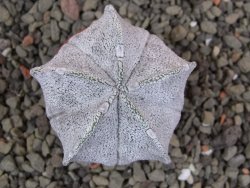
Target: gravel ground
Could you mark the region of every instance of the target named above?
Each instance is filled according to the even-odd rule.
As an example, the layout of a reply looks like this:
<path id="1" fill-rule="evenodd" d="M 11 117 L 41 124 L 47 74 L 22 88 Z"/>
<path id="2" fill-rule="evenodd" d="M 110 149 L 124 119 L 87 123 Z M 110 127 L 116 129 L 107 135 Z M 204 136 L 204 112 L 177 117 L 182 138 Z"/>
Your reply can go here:
<path id="1" fill-rule="evenodd" d="M 175 0 L 78 0 L 0 0 L 0 120 L 1 124 L 0 133 L 0 188 L 16 187 L 23 188 L 36 188 L 40 187 L 55 188 L 71 187 L 69 188 L 106 187 L 117 188 L 121 187 L 146 188 L 165 187 L 176 188 L 182 187 L 203 188 L 217 188 L 250 187 L 250 130 L 249 126 L 250 114 L 250 1 L 246 0 L 191 0 L 187 1 Z M 195 61 L 199 64 L 188 80 L 185 94 L 186 98 L 181 120 L 171 140 L 169 152 L 173 163 L 166 165 L 156 161 L 145 161 L 135 162 L 128 166 L 122 166 L 111 168 L 103 166 L 94 165 L 90 167 L 73 163 L 66 167 L 62 166 L 63 153 L 61 144 L 54 133 L 45 114 L 44 102 L 40 86 L 29 74 L 29 69 L 45 63 L 55 55 L 59 47 L 72 35 L 89 26 L 91 22 L 101 16 L 105 5 L 112 3 L 122 16 L 133 24 L 144 28 L 160 37 L 171 48 L 182 57 L 189 61 Z"/>

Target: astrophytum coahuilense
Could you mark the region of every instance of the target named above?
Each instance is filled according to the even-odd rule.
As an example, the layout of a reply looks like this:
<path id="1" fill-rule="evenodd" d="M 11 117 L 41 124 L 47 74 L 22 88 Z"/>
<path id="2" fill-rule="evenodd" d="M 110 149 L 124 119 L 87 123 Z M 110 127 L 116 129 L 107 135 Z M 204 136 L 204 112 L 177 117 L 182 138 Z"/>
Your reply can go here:
<path id="1" fill-rule="evenodd" d="M 70 162 L 87 163 L 101 163 L 108 166 L 123 165 L 139 160 L 157 160 L 167 164 L 171 162 L 168 152 L 169 144 L 173 132 L 179 121 L 184 102 L 184 90 L 188 76 L 196 66 L 196 62 L 189 62 L 176 55 L 171 49 L 167 47 L 161 39 L 145 30 L 134 26 L 119 16 L 113 6 L 109 5 L 105 7 L 104 14 L 83 31 L 73 36 L 62 46 L 57 54 L 47 63 L 41 66 L 31 69 L 31 75 L 40 83 L 45 101 L 47 115 L 51 125 L 61 142 L 64 151 L 63 166 Z"/>

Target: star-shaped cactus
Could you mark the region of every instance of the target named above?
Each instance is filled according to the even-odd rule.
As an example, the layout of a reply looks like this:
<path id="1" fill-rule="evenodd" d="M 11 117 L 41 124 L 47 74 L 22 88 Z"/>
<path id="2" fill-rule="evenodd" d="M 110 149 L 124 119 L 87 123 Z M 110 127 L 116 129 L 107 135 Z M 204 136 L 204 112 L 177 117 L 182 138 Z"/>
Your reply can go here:
<path id="1" fill-rule="evenodd" d="M 61 142 L 64 150 L 63 164 L 67 165 L 71 161 L 90 163 L 95 162 L 110 166 L 127 164 L 139 160 L 158 160 L 166 164 L 171 162 L 168 152 L 169 141 L 176 126 L 179 121 L 184 99 L 184 90 L 187 78 L 195 66 L 195 63 L 190 63 L 179 57 L 164 44 L 157 36 L 150 34 L 146 30 L 133 26 L 121 18 L 112 6 L 108 4 L 105 8 L 103 16 L 92 24 L 86 29 L 70 38 L 68 42 L 64 44 L 52 60 L 42 66 L 31 69 L 31 74 L 39 81 L 44 95 L 47 115 L 50 120 L 51 125 Z"/>

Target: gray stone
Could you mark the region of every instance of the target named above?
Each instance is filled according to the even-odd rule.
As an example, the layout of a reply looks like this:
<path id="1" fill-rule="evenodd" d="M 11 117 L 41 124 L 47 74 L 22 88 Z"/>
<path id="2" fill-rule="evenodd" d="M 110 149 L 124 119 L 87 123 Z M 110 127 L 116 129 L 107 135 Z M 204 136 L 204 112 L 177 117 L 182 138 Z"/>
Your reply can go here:
<path id="1" fill-rule="evenodd" d="M 7 114 L 8 110 L 8 108 L 1 104 L 0 105 L 0 119 L 1 121 L 6 114 Z"/>
<path id="2" fill-rule="evenodd" d="M 249 102 L 250 102 L 250 90 L 248 91 L 243 93 L 243 99 L 244 99 Z"/>
<path id="3" fill-rule="evenodd" d="M 17 155 L 25 155 L 26 151 L 24 147 L 19 144 L 15 144 L 15 145 L 13 149 L 14 153 Z"/>
<path id="4" fill-rule="evenodd" d="M 26 179 L 25 186 L 27 188 L 37 188 L 38 184 L 38 182 L 36 182 L 36 181 L 32 179 L 28 179 L 27 181 Z"/>
<path id="5" fill-rule="evenodd" d="M 8 154 L 10 151 L 12 147 L 13 143 L 11 142 L 6 142 L 2 140 L 0 140 L 0 153 L 4 154 Z"/>
<path id="6" fill-rule="evenodd" d="M 238 103 L 234 106 L 233 110 L 237 113 L 241 113 L 244 112 L 244 107 L 243 103 Z"/>
<path id="7" fill-rule="evenodd" d="M 199 129 L 202 133 L 207 134 L 211 134 L 212 131 L 212 127 L 210 126 L 199 126 Z"/>
<path id="8" fill-rule="evenodd" d="M 240 126 L 242 123 L 242 119 L 240 115 L 236 115 L 235 117 L 234 115 L 234 120 L 235 126 Z"/>
<path id="9" fill-rule="evenodd" d="M 21 166 L 22 170 L 28 173 L 33 173 L 34 171 L 34 169 L 27 163 L 29 162 L 25 162 L 21 164 Z"/>
<path id="10" fill-rule="evenodd" d="M 174 146 L 175 147 L 179 147 L 180 145 L 180 143 L 178 137 L 174 134 L 173 134 L 170 141 L 170 145 Z"/>
<path id="11" fill-rule="evenodd" d="M 46 187 L 48 185 L 50 185 L 48 184 L 52 181 L 50 179 L 43 176 L 40 176 L 39 179 L 39 183 L 40 187 Z"/>
<path id="12" fill-rule="evenodd" d="M 240 154 L 238 155 L 237 155 L 229 160 L 228 162 L 229 166 L 233 167 L 237 167 L 236 168 L 243 164 L 244 163 L 246 159 L 244 155 Z"/>
<path id="13" fill-rule="evenodd" d="M 234 158 L 234 156 L 237 152 L 237 147 L 235 146 L 231 146 L 233 147 L 229 147 L 225 149 L 223 155 L 222 154 L 223 159 L 227 161 L 231 159 L 233 156 Z"/>
<path id="14" fill-rule="evenodd" d="M 200 10 L 203 12 L 205 12 L 211 8 L 213 4 L 212 1 L 208 0 L 204 1 L 201 3 Z"/>
<path id="15" fill-rule="evenodd" d="M 208 126 L 210 126 L 214 124 L 214 118 L 215 120 L 214 115 L 214 113 L 209 111 L 204 111 L 203 116 L 203 120 L 202 121 L 203 125 Z"/>
<path id="16" fill-rule="evenodd" d="M 224 66 L 228 65 L 228 60 L 226 58 L 222 57 L 221 57 L 217 60 L 217 64 L 219 68 L 224 67 Z"/>
<path id="17" fill-rule="evenodd" d="M 40 105 L 36 104 L 34 105 L 28 109 L 24 111 L 24 116 L 27 117 L 25 118 L 29 120 L 35 117 L 43 115 L 44 111 Z"/>
<path id="18" fill-rule="evenodd" d="M 201 30 L 207 33 L 211 34 L 215 34 L 217 31 L 217 24 L 213 22 L 209 21 L 205 21 L 201 22 Z"/>
<path id="19" fill-rule="evenodd" d="M 235 144 L 240 137 L 241 139 L 242 131 L 240 126 L 233 126 L 228 128 L 222 133 L 223 135 L 223 139 L 227 146 L 231 146 L 235 145 Z"/>
<path id="20" fill-rule="evenodd" d="M 16 45 L 16 52 L 19 57 L 23 58 L 27 56 L 27 52 L 23 49 L 23 46 L 22 48 L 19 44 L 17 47 Z"/>
<path id="21" fill-rule="evenodd" d="M 81 17 L 82 17 L 83 20 L 90 21 L 95 19 L 95 13 L 92 11 L 86 11 L 88 12 L 84 12 Z"/>
<path id="22" fill-rule="evenodd" d="M 223 188 L 225 183 L 226 183 L 227 179 L 227 177 L 223 175 L 221 175 L 212 185 L 213 188 Z"/>
<path id="23" fill-rule="evenodd" d="M 98 0 L 86 0 L 83 7 L 83 11 L 94 10 L 96 9 L 98 4 Z"/>
<path id="24" fill-rule="evenodd" d="M 165 172 L 164 174 L 163 170 L 157 169 L 153 171 L 148 175 L 148 176 L 150 180 L 156 182 L 160 182 L 165 180 Z"/>
<path id="25" fill-rule="evenodd" d="M 11 115 L 11 120 L 14 126 L 15 127 L 19 127 L 19 128 L 23 126 L 23 121 L 19 115 L 13 115 L 12 117 Z"/>
<path id="26" fill-rule="evenodd" d="M 33 146 L 34 138 L 35 140 L 34 134 L 29 135 L 26 139 L 26 148 L 28 152 L 31 152 L 33 150 Z"/>
<path id="27" fill-rule="evenodd" d="M 108 179 L 102 176 L 94 175 L 92 178 L 93 181 L 96 185 L 101 186 L 105 186 L 109 185 L 109 183 Z"/>
<path id="28" fill-rule="evenodd" d="M 240 186 L 246 187 L 247 186 L 250 184 L 250 176 L 248 175 L 239 175 L 238 179 Z"/>
<path id="29" fill-rule="evenodd" d="M 235 145 L 238 139 L 241 138 L 242 132 L 241 127 L 239 126 L 232 126 L 224 130 L 223 131 L 223 132 L 214 138 L 211 143 L 213 147 L 218 148 L 222 148 L 227 146 L 228 147 Z"/>
<path id="30" fill-rule="evenodd" d="M 246 12 L 250 13 L 250 1 L 249 3 L 245 3 L 243 7 Z"/>
<path id="31" fill-rule="evenodd" d="M 139 6 L 143 5 L 145 2 L 145 0 L 133 0 L 134 3 Z"/>
<path id="32" fill-rule="evenodd" d="M 42 142 L 40 139 L 36 138 L 33 140 L 32 150 L 33 149 L 35 151 L 40 151 L 41 150 Z"/>
<path id="33" fill-rule="evenodd" d="M 52 18 L 54 18 L 58 21 L 60 21 L 62 18 L 62 12 L 58 9 L 56 9 L 50 12 L 52 13 L 50 14 Z"/>
<path id="34" fill-rule="evenodd" d="M 3 130 L 7 133 L 13 128 L 12 123 L 10 118 L 6 118 L 1 121 L 2 127 Z"/>
<path id="35" fill-rule="evenodd" d="M 50 24 L 51 32 L 51 37 L 52 41 L 56 42 L 57 41 L 60 39 L 60 31 L 57 24 L 57 21 L 53 20 L 52 19 Z"/>
<path id="36" fill-rule="evenodd" d="M 27 157 L 30 162 L 30 163 L 33 168 L 34 169 L 38 171 L 39 172 L 43 172 L 44 170 L 45 163 L 42 157 L 37 153 L 30 153 L 25 157 Z"/>
<path id="37" fill-rule="evenodd" d="M 247 73 L 250 72 L 250 56 L 246 56 L 246 57 L 241 58 L 238 63 L 238 65 L 240 69 L 243 73 Z"/>
<path id="38" fill-rule="evenodd" d="M 239 16 L 239 14 L 235 13 L 233 13 L 225 17 L 225 21 L 229 24 L 233 24 L 238 20 Z"/>
<path id="39" fill-rule="evenodd" d="M 217 17 L 221 16 L 222 12 L 222 10 L 216 6 L 213 6 L 211 9 L 212 14 Z"/>
<path id="40" fill-rule="evenodd" d="M 198 182 L 194 184 L 192 188 L 202 188 L 202 183 L 200 182 Z"/>
<path id="41" fill-rule="evenodd" d="M 227 167 L 225 171 L 225 175 L 230 178 L 232 179 L 236 179 L 239 173 L 239 169 L 237 168 L 231 167 Z"/>
<path id="42" fill-rule="evenodd" d="M 53 0 L 39 0 L 38 3 L 38 10 L 42 13 L 48 10 L 49 10 L 53 3 Z"/>
<path id="43" fill-rule="evenodd" d="M 8 20 L 10 17 L 10 15 L 7 9 L 4 7 L 0 5 L 0 22 L 4 22 Z"/>
<path id="44" fill-rule="evenodd" d="M 46 137 L 46 141 L 47 141 L 49 147 L 52 146 L 52 145 L 55 140 L 55 136 L 53 135 L 48 134 Z"/>
<path id="45" fill-rule="evenodd" d="M 182 11 L 182 8 L 180 6 L 174 5 L 172 6 L 168 6 L 166 9 L 166 13 L 172 16 L 177 15 Z"/>
<path id="46" fill-rule="evenodd" d="M 54 181 L 50 183 L 46 188 L 57 188 L 58 187 L 57 183 L 58 185 L 57 181 Z"/>
<path id="47" fill-rule="evenodd" d="M 146 181 L 146 177 L 144 172 L 141 168 L 141 167 L 140 163 L 136 162 L 134 162 L 133 165 L 133 177 L 136 182 L 142 182 Z"/>
<path id="48" fill-rule="evenodd" d="M 242 44 L 241 43 L 235 36 L 231 35 L 227 35 L 223 37 L 224 42 L 228 45 L 226 46 L 228 46 L 234 49 L 238 49 L 241 48 Z"/>
<path id="49" fill-rule="evenodd" d="M 240 84 L 236 84 L 238 85 L 233 85 L 227 88 L 227 92 L 231 95 L 234 96 L 238 96 L 245 92 L 245 88 L 244 85 Z"/>
<path id="50" fill-rule="evenodd" d="M 42 154 L 45 158 L 50 152 L 49 147 L 46 141 L 43 141 L 42 144 L 42 149 L 41 147 L 42 151 Z"/>
<path id="51" fill-rule="evenodd" d="M 182 153 L 180 148 L 173 148 L 171 151 L 170 155 L 173 157 L 180 158 L 182 157 Z"/>
<path id="52" fill-rule="evenodd" d="M 124 179 L 119 172 L 115 171 L 112 171 L 109 177 L 109 188 L 121 188 L 123 183 Z"/>
<path id="53" fill-rule="evenodd" d="M 0 79 L 0 94 L 4 93 L 7 87 L 7 84 L 5 80 Z"/>
<path id="54" fill-rule="evenodd" d="M 186 37 L 187 33 L 186 29 L 182 26 L 180 25 L 177 26 L 172 29 L 171 35 L 171 39 L 175 42 L 182 40 Z"/>
<path id="55" fill-rule="evenodd" d="M 8 175 L 6 174 L 4 174 L 0 176 L 0 180 L 1 184 L 0 182 L 0 188 L 9 188 Z"/>
<path id="56" fill-rule="evenodd" d="M 30 14 L 28 13 L 23 15 L 22 14 L 21 19 L 24 23 L 29 24 L 33 23 L 35 20 L 35 18 Z"/>
<path id="57" fill-rule="evenodd" d="M 245 153 L 246 158 L 249 159 L 250 159 L 250 143 L 248 143 L 244 151 Z"/>
<path id="58" fill-rule="evenodd" d="M 62 157 L 60 155 L 56 154 L 54 154 L 53 156 L 52 154 L 51 163 L 53 167 L 61 167 L 62 165 Z"/>
<path id="59" fill-rule="evenodd" d="M 16 165 L 14 160 L 12 156 L 11 155 L 7 155 L 1 160 L 0 165 L 0 169 L 7 172 L 11 172 L 15 170 L 16 169 Z"/>
<path id="60" fill-rule="evenodd" d="M 204 109 L 213 109 L 217 102 L 216 101 L 214 98 L 209 98 L 203 105 Z"/>
<path id="61" fill-rule="evenodd" d="M 9 107 L 13 109 L 16 108 L 17 105 L 19 100 L 18 101 L 18 97 L 14 96 L 12 97 L 10 97 L 6 99 L 6 103 Z"/>

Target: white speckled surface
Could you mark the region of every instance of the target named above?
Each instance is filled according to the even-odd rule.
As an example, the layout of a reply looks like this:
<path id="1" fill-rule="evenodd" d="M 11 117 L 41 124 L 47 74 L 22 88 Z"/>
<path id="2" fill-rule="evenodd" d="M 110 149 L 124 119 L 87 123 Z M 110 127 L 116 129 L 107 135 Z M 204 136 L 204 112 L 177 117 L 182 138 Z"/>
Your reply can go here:
<path id="1" fill-rule="evenodd" d="M 31 69 L 31 75 L 37 79 L 42 88 L 45 99 L 46 112 L 51 124 L 62 144 L 64 151 L 63 165 L 67 165 L 70 161 L 89 163 L 94 162 L 104 164 L 108 166 L 128 164 L 138 160 L 158 160 L 166 164 L 171 162 L 168 152 L 169 141 L 175 128 L 179 121 L 184 100 L 184 90 L 187 78 L 197 64 L 188 62 L 178 56 L 163 43 L 157 36 L 149 34 L 146 30 L 133 26 L 122 19 L 110 4 L 105 9 L 103 16 L 92 23 L 90 27 L 74 36 L 62 47 L 54 58 L 44 65 Z"/>

